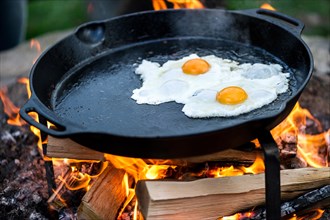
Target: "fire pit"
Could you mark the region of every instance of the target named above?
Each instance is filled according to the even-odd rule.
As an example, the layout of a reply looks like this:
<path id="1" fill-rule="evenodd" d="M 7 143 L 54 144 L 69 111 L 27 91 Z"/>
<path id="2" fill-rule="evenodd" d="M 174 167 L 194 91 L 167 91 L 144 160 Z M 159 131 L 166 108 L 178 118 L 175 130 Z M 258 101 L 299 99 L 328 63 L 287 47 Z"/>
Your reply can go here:
<path id="1" fill-rule="evenodd" d="M 274 178 L 278 181 L 281 174 L 282 199 L 290 201 L 281 205 L 276 195 L 265 196 L 274 199 L 273 206 L 268 205 L 267 210 L 275 213 L 280 207 L 282 216 L 289 216 L 302 210 L 306 213 L 311 209 L 320 208 L 319 214 L 325 217 L 329 215 L 329 210 L 324 209 L 329 202 L 329 172 L 327 159 L 329 131 L 325 132 L 328 128 L 322 128 L 319 122 L 310 115 L 300 115 L 305 112 L 297 105 L 287 119 L 271 132 L 278 145 L 272 143 L 272 137 L 267 133 L 260 138 L 266 152 L 264 158 L 258 143 L 246 143 L 242 147 L 224 150 L 214 154 L 195 157 L 173 159 L 169 161 L 136 159 L 119 157 L 92 150 L 67 139 L 59 139 L 49 136 L 48 141 L 44 134 L 40 139 L 40 152 L 45 160 L 44 163 L 36 149 L 30 148 L 30 156 L 35 155 L 40 162 L 32 162 L 38 168 L 45 164 L 49 189 L 51 196 L 47 201 L 51 208 L 60 212 L 60 218 L 70 215 L 68 210 L 74 211 L 70 218 L 75 218 L 76 209 L 79 205 L 78 217 L 82 219 L 100 218 L 105 219 L 120 218 L 118 219 L 138 218 L 138 206 L 145 218 L 156 219 L 172 218 L 176 217 L 205 219 L 240 213 L 236 215 L 236 219 L 250 218 L 255 219 L 265 219 L 265 209 L 263 205 L 265 200 L 264 192 L 274 190 L 279 192 L 279 183 L 275 184 L 264 185 L 264 179 Z M 29 194 L 25 192 L 10 193 L 22 180 L 18 178 L 18 183 L 13 184 L 2 193 L 1 204 L 6 210 L 15 205 L 6 198 L 14 197 L 17 201 L 24 201 Z M 1 136 L 8 147 L 10 141 L 16 141 L 19 147 L 18 137 L 24 143 L 34 142 L 33 136 L 27 135 L 22 137 L 19 127 L 18 131 L 12 130 Z M 37 193 L 32 195 L 35 204 L 45 203 L 45 191 L 32 190 Z M 1 161 L 2 166 L 10 170 L 6 163 L 18 165 L 24 159 L 17 159 L 15 155 L 10 159 Z M 43 215 L 51 218 L 51 214 L 44 212 L 39 213 L 38 209 L 28 217 L 33 218 L 39 218 Z M 273 169 L 272 173 L 258 174 L 264 172 L 263 159 L 266 159 L 266 167 Z M 280 160 L 283 171 L 278 172 L 279 164 L 276 150 L 280 150 Z M 11 209 L 11 216 L 20 216 L 18 209 Z M 5 114 L 11 117 L 17 115 L 17 111 L 13 113 L 6 111 Z M 290 168 L 312 166 L 318 168 L 291 169 Z M 161 179 L 162 177 L 168 181 L 150 181 L 146 179 Z M 138 197 L 138 203 L 134 200 L 134 188 Z M 71 160 L 60 160 L 56 162 L 55 158 L 70 158 Z M 252 172 L 254 175 L 234 176 Z M 9 89 L 8 95 L 16 89 Z M 4 119 L 5 128 L 9 127 Z M 305 136 L 304 131 L 312 134 Z M 307 124 L 301 123 L 307 118 Z M 23 178 L 32 178 L 30 174 Z M 4 97 L 5 89 L 0 96 Z M 22 105 L 16 102 L 17 107 Z M 26 96 L 20 99 L 26 100 Z M 14 123 L 9 119 L 8 123 Z M 245 183 L 242 188 L 241 182 Z M 23 95 L 13 95 L 19 97 Z M 313 155 L 308 155 L 313 151 Z M 250 200 L 254 202 L 245 202 Z"/>

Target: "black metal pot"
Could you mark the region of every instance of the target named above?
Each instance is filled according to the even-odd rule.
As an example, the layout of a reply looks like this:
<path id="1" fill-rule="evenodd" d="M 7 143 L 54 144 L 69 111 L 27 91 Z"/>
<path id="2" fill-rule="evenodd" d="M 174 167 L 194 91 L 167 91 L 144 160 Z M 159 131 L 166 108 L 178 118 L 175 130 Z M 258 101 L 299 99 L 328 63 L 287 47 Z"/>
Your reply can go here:
<path id="1" fill-rule="evenodd" d="M 208 154 L 228 148 L 236 147 L 257 137 L 265 130 L 269 130 L 282 121 L 291 111 L 311 76 L 313 67 L 312 55 L 300 36 L 304 25 L 299 21 L 280 13 L 261 9 L 240 11 L 232 11 L 209 9 L 201 10 L 177 10 L 153 11 L 131 14 L 103 21 L 87 23 L 81 26 L 72 34 L 49 49 L 38 59 L 31 72 L 30 77 L 32 96 L 20 112 L 24 119 L 47 134 L 58 137 L 68 137 L 81 144 L 99 151 L 113 154 L 144 158 L 167 158 L 184 157 Z M 140 87 L 141 81 L 134 71 L 134 64 L 143 59 L 149 59 L 164 62 L 169 59 L 177 59 L 194 51 L 202 55 L 212 53 L 227 56 L 227 51 L 231 51 L 231 58 L 240 60 L 240 55 L 246 53 L 255 53 L 261 59 L 280 62 L 291 72 L 294 79 L 290 84 L 289 92 L 282 94 L 272 103 L 249 113 L 234 117 L 226 118 L 192 119 L 185 116 L 181 111 L 182 105 L 174 103 L 166 103 L 155 106 L 137 104 L 130 98 L 133 89 Z M 57 129 L 50 129 L 32 119 L 27 113 L 35 112 L 57 126 Z"/>

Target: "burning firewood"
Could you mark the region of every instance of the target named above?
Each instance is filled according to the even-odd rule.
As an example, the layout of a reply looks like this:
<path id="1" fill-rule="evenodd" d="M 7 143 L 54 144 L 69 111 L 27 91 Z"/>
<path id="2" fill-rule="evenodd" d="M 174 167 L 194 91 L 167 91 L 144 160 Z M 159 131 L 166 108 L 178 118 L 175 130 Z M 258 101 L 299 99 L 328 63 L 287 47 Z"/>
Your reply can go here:
<path id="1" fill-rule="evenodd" d="M 116 168 L 111 165 L 110 164 L 98 178 L 83 198 L 81 203 L 78 209 L 78 218 L 82 220 L 95 219 L 116 219 L 118 214 L 118 210 L 120 210 L 121 206 L 126 199 L 126 188 L 124 184 L 122 184 L 125 173 L 125 171 Z"/>
<path id="2" fill-rule="evenodd" d="M 249 175 L 230 177 L 226 177 L 211 179 L 203 179 L 189 182 L 169 181 L 148 181 L 150 180 L 139 181 L 136 188 L 136 192 L 141 210 L 145 218 L 160 219 L 170 219 L 174 216 L 177 218 L 187 219 L 191 218 L 198 219 L 215 219 L 221 216 L 227 216 L 239 211 L 249 209 L 264 204 L 265 198 L 264 174 Z M 325 185 L 330 184 L 330 167 L 317 169 L 313 168 L 309 168 L 286 170 L 281 170 L 281 196 L 283 200 L 287 200 L 292 199 L 308 191 Z"/>
<path id="3" fill-rule="evenodd" d="M 166 160 L 165 164 L 183 165 L 201 163 L 209 161 L 216 161 L 240 163 L 253 163 L 258 155 L 259 156 L 262 157 L 262 151 L 259 149 L 255 149 L 253 144 L 250 146 L 246 146 L 236 149 L 229 149 L 219 152 L 213 154 L 195 157 L 186 158 L 171 160 Z M 47 152 L 46 156 L 53 158 L 67 158 L 83 160 L 85 159 L 92 160 L 101 160 L 104 158 L 104 154 L 100 152 L 90 149 L 75 142 L 69 139 L 61 139 L 50 136 L 48 137 Z M 164 161 L 154 160 L 146 160 L 146 163 L 151 164 L 156 163 L 160 164 L 164 164 Z"/>

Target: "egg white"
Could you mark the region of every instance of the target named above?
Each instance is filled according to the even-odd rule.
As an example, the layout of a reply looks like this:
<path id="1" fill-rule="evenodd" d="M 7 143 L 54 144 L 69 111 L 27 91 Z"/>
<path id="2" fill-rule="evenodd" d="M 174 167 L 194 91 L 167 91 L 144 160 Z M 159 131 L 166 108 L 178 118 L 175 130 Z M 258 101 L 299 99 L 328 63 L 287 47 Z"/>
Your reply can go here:
<path id="1" fill-rule="evenodd" d="M 208 72 L 204 74 L 196 75 L 187 74 L 183 73 L 181 68 L 184 63 L 190 59 L 201 58 L 195 54 L 193 54 L 179 60 L 166 62 L 162 67 L 157 63 L 143 60 L 136 70 L 136 74 L 140 75 L 141 79 L 143 80 L 143 84 L 141 88 L 133 90 L 132 98 L 139 104 L 152 104 L 154 105 L 166 102 L 173 101 L 180 103 L 184 103 L 197 91 L 206 88 L 214 86 L 226 79 L 233 77 L 231 68 L 238 66 L 238 63 L 234 61 L 226 60 L 216 57 L 213 55 L 202 57 L 205 60 L 210 64 L 210 68 Z"/>
<path id="2" fill-rule="evenodd" d="M 281 65 L 275 64 L 263 64 L 259 63 L 253 64 L 248 63 L 240 64 L 234 61 L 217 57 L 213 55 L 201 57 L 195 54 L 191 55 L 178 60 L 171 60 L 161 65 L 157 63 L 145 60 L 137 67 L 136 72 L 141 78 L 143 82 L 142 87 L 134 90 L 131 97 L 139 104 L 147 104 L 156 105 L 167 102 L 173 101 L 184 104 L 182 111 L 189 117 L 195 118 L 216 117 L 228 117 L 235 116 L 249 112 L 272 102 L 276 99 L 278 95 L 287 91 L 289 87 L 289 73 L 283 73 Z M 217 92 L 229 86 L 238 86 L 245 90 L 249 97 L 242 103 L 234 105 L 228 105 L 219 103 L 216 99 Z M 201 58 L 205 60 L 210 64 L 210 68 L 208 72 L 200 75 L 192 75 L 183 73 L 181 67 L 187 60 Z"/>

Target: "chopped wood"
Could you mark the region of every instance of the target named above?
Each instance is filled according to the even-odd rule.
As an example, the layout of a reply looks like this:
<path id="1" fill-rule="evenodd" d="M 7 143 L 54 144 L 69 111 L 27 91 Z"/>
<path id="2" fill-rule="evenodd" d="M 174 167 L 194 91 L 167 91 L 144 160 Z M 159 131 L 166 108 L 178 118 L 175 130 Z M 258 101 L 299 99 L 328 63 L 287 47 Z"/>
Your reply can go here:
<path id="1" fill-rule="evenodd" d="M 82 220 L 97 219 L 116 219 L 119 211 L 123 203 L 126 199 L 126 189 L 123 183 L 123 179 L 125 174 L 125 171 L 114 167 L 110 164 L 98 178 L 91 187 L 89 191 L 85 194 L 80 205 L 78 209 L 78 219 Z"/>
<path id="2" fill-rule="evenodd" d="M 53 158 L 66 158 L 82 160 L 103 160 L 105 155 L 101 152 L 96 151 L 90 149 L 75 142 L 70 139 L 66 138 L 65 139 L 57 138 L 48 135 L 48 139 L 47 150 L 46 156 Z"/>
<path id="3" fill-rule="evenodd" d="M 261 150 L 256 149 L 252 150 L 238 149 L 228 149 L 226 150 L 214 153 L 213 154 L 194 157 L 186 158 L 181 159 L 181 161 L 185 161 L 189 164 L 190 163 L 200 163 L 212 161 L 223 162 L 232 162 L 249 163 L 253 163 L 258 155 L 261 158 L 263 158 L 263 154 Z"/>
<path id="4" fill-rule="evenodd" d="M 170 219 L 174 217 L 180 219 L 215 219 L 221 216 L 228 216 L 236 213 L 242 210 L 253 209 L 251 208 L 265 204 L 265 174 L 259 174 L 257 175 L 247 175 L 230 177 L 214 178 L 207 178 L 189 182 L 171 181 L 155 181 L 147 180 L 139 181 L 136 188 L 136 193 L 139 203 L 141 211 L 145 218 L 156 219 Z M 292 199 L 314 189 L 330 184 L 330 167 L 325 168 L 308 168 L 285 170 L 281 170 L 281 198 L 284 200 Z"/>
<path id="5" fill-rule="evenodd" d="M 152 160 L 146 159 L 145 162 L 149 164 L 187 165 L 191 164 L 207 162 L 208 161 L 217 161 L 221 162 L 223 161 L 247 163 L 253 163 L 257 156 L 264 157 L 261 150 L 241 148 L 239 149 L 229 149 L 212 154 L 208 155 L 178 159 L 170 160 Z M 65 158 L 76 159 L 85 160 L 83 159 L 92 160 L 103 160 L 104 154 L 81 145 L 75 142 L 70 139 L 62 139 L 49 136 L 48 137 L 47 151 L 46 156 L 54 158 Z"/>

